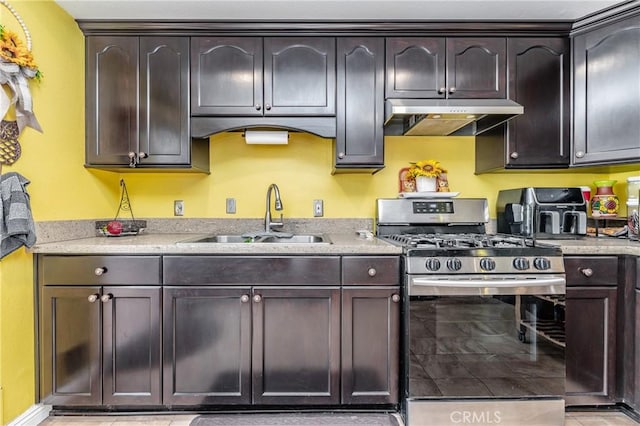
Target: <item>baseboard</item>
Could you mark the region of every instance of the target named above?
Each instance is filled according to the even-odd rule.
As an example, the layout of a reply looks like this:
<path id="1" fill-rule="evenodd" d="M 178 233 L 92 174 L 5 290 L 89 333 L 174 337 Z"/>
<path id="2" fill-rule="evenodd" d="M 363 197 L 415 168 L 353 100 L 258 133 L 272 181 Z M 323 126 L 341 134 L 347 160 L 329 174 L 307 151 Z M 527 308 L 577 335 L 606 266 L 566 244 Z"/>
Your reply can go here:
<path id="1" fill-rule="evenodd" d="M 23 413 L 15 419 L 8 424 L 8 426 L 31 426 L 36 425 L 43 421 L 48 417 L 52 407 L 50 405 L 36 404 L 30 407 Z"/>

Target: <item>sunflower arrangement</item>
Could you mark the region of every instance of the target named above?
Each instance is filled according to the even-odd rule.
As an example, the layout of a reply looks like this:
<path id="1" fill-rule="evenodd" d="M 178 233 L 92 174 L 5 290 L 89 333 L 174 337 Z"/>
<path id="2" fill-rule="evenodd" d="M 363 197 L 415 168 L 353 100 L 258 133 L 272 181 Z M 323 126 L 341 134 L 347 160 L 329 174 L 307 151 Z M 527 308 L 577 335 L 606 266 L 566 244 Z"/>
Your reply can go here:
<path id="1" fill-rule="evenodd" d="M 28 78 L 35 78 L 40 81 L 42 75 L 35 63 L 32 53 L 29 50 L 26 44 L 20 39 L 16 33 L 7 29 L 0 25 L 0 61 L 7 63 L 13 63 L 19 66 Z M 23 69 L 27 67 L 27 71 Z"/>
<path id="2" fill-rule="evenodd" d="M 33 112 L 33 102 L 28 81 L 34 79 L 39 82 L 43 76 L 37 65 L 31 52 L 30 35 L 22 20 L 13 9 L 4 2 L 2 2 L 14 15 L 23 28 L 27 39 L 25 44 L 16 33 L 0 25 L 0 84 L 7 87 L 11 93 L 10 97 L 4 90 L 0 90 L 0 118 L 5 117 L 12 106 L 14 106 L 19 135 L 25 127 L 30 127 L 39 132 L 43 132 Z"/>
<path id="3" fill-rule="evenodd" d="M 429 177 L 438 177 L 442 174 L 447 172 L 442 167 L 440 163 L 434 160 L 425 160 L 412 163 L 410 163 L 411 165 L 407 173 L 410 177 L 414 178 L 422 176 Z"/>

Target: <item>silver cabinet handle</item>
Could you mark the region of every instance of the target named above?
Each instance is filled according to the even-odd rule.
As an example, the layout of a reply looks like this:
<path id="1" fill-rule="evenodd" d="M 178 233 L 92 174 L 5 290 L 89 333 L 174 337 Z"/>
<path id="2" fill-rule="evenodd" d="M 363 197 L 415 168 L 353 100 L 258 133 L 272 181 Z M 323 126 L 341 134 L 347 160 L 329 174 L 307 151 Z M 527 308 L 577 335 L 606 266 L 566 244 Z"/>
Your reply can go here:
<path id="1" fill-rule="evenodd" d="M 140 152 L 138 155 L 139 158 L 148 158 L 148 154 L 144 152 Z"/>
<path id="2" fill-rule="evenodd" d="M 260 111 L 262 107 L 261 104 L 256 104 L 255 107 L 256 110 Z"/>
<path id="3" fill-rule="evenodd" d="M 132 168 L 136 166 L 136 153 L 134 152 L 130 152 L 128 153 L 129 161 L 129 167 L 133 167 Z"/>
<path id="4" fill-rule="evenodd" d="M 338 154 L 338 158 L 341 159 L 343 159 L 345 157 L 345 153 L 343 152 L 339 152 Z"/>
<path id="5" fill-rule="evenodd" d="M 449 89 L 449 93 L 453 94 L 454 93 L 456 92 L 456 87 L 450 87 Z"/>
<path id="6" fill-rule="evenodd" d="M 92 303 L 96 302 L 99 298 L 99 294 L 92 294 L 88 296 L 87 300 L 91 303 Z"/>
<path id="7" fill-rule="evenodd" d="M 256 304 L 257 303 L 261 302 L 262 298 L 260 295 L 255 295 L 253 296 L 253 300 Z"/>
<path id="8" fill-rule="evenodd" d="M 585 154 L 584 151 L 577 151 L 575 154 L 576 157 L 579 158 L 583 158 Z"/>
<path id="9" fill-rule="evenodd" d="M 520 155 L 516 152 L 514 152 L 510 154 L 510 157 L 513 159 L 517 159 L 519 156 Z"/>
<path id="10" fill-rule="evenodd" d="M 267 110 L 271 110 L 272 106 L 268 103 L 266 104 L 265 105 L 265 109 Z"/>
<path id="11" fill-rule="evenodd" d="M 583 268 L 585 269 L 581 269 L 580 271 L 583 275 L 587 277 L 591 277 L 593 274 L 593 270 L 590 268 Z"/>
<path id="12" fill-rule="evenodd" d="M 249 297 L 248 295 L 242 295 L 240 298 L 241 302 L 244 303 L 248 302 L 250 298 Z"/>
<path id="13" fill-rule="evenodd" d="M 376 276 L 377 272 L 378 271 L 374 268 L 369 268 L 368 271 L 367 270 L 369 276 L 372 277 Z"/>
<path id="14" fill-rule="evenodd" d="M 100 297 L 100 299 L 102 303 L 106 303 L 110 301 L 113 297 L 113 295 L 109 293 L 104 295 Z"/>
<path id="15" fill-rule="evenodd" d="M 105 267 L 99 267 L 94 270 L 94 274 L 97 276 L 100 276 L 106 273 L 107 272 L 107 268 Z"/>
<path id="16" fill-rule="evenodd" d="M 444 94 L 446 91 L 446 87 L 442 87 L 438 89 L 438 93 L 440 94 Z"/>
<path id="17" fill-rule="evenodd" d="M 391 300 L 396 303 L 400 301 L 400 296 L 398 294 L 394 294 L 391 296 Z"/>

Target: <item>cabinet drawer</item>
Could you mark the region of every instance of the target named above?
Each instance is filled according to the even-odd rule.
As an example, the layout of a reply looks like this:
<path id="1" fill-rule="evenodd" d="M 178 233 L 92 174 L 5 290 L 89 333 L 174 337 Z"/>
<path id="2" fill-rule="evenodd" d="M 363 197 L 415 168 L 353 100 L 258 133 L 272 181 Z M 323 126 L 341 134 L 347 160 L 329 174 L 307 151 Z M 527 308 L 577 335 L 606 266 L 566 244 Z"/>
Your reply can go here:
<path id="1" fill-rule="evenodd" d="M 43 256 L 39 263 L 39 271 L 40 283 L 44 285 L 88 285 L 92 284 L 103 285 L 161 285 L 161 256 Z"/>
<path id="2" fill-rule="evenodd" d="M 165 256 L 163 263 L 164 284 L 173 285 L 320 285 L 340 285 L 340 258 L 336 256 L 262 256 L 258 257 L 236 256 Z"/>
<path id="3" fill-rule="evenodd" d="M 396 256 L 391 257 L 371 256 L 348 256 L 343 258 L 343 264 L 342 281 L 344 285 L 394 285 L 400 283 L 400 258 Z"/>
<path id="4" fill-rule="evenodd" d="M 567 283 L 568 286 L 588 286 L 617 285 L 618 281 L 618 258 L 615 256 L 565 256 L 564 259 Z"/>

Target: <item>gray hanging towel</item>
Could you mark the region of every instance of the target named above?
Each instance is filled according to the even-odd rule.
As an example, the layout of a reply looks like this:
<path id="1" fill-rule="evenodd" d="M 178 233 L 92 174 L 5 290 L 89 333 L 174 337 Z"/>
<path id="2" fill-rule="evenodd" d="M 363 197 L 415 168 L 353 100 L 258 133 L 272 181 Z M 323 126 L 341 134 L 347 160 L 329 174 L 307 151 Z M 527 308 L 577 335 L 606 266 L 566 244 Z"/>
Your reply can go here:
<path id="1" fill-rule="evenodd" d="M 35 227 L 30 207 L 29 196 L 25 187 L 30 181 L 16 172 L 10 172 L 0 176 L 0 206 L 2 213 L 0 217 L 0 260 L 22 246 L 30 247 L 34 245 L 36 241 Z"/>

